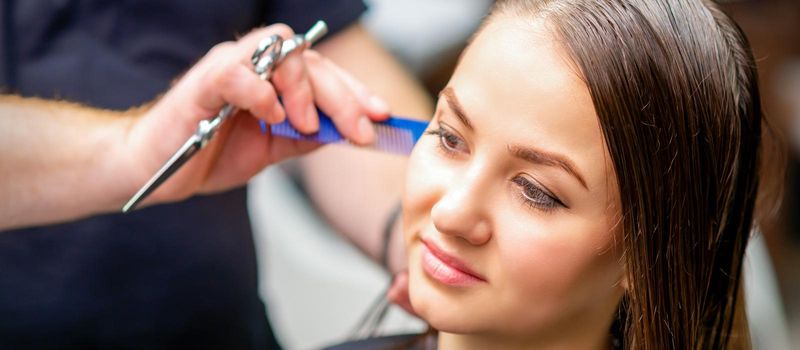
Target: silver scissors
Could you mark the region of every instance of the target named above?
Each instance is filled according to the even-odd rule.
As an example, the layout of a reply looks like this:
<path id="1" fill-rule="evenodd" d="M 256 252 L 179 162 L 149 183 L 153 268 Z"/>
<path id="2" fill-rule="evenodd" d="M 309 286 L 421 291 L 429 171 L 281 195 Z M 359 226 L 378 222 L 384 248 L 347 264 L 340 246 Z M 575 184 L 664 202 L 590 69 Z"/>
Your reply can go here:
<path id="1" fill-rule="evenodd" d="M 226 104 L 212 120 L 204 120 L 199 123 L 195 132 L 189 138 L 176 152 L 149 180 L 137 193 L 132 196 L 122 209 L 122 213 L 127 213 L 164 182 L 200 150 L 205 147 L 225 120 L 237 110 L 233 105 Z M 309 47 L 327 33 L 327 24 L 323 21 L 318 21 L 304 34 L 297 34 L 286 41 L 276 34 L 261 40 L 251 58 L 255 73 L 263 80 L 269 80 L 276 66 L 287 56 L 295 51 L 301 51 Z"/>

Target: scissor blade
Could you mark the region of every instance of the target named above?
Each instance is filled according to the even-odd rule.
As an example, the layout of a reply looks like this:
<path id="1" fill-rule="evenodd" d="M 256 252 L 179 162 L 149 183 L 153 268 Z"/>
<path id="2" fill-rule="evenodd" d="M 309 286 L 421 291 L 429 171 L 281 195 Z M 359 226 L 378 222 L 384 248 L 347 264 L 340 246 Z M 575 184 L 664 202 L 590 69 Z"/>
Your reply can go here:
<path id="1" fill-rule="evenodd" d="M 132 196 L 122 209 L 122 213 L 126 213 L 135 208 L 138 203 L 156 189 L 195 154 L 200 148 L 200 137 L 194 134 L 182 146 L 159 170 L 134 196 Z"/>

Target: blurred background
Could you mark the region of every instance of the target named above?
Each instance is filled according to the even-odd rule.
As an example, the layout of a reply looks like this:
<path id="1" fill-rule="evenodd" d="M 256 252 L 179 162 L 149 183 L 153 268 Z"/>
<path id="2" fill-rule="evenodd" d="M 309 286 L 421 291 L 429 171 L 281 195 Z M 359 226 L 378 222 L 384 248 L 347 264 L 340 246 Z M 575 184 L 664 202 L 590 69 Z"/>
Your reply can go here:
<path id="1" fill-rule="evenodd" d="M 785 151 L 787 172 L 784 178 L 770 168 L 761 177 L 766 186 L 775 186 L 784 190 L 781 208 L 765 218 L 762 224 L 762 235 L 770 257 L 763 265 L 769 264 L 773 267 L 778 294 L 783 305 L 780 313 L 773 315 L 774 321 L 784 316 L 791 350 L 800 348 L 800 185 L 798 178 L 800 159 L 800 0 L 751 0 L 747 1 L 722 1 L 723 7 L 740 25 L 750 40 L 757 63 L 764 111 L 777 133 L 774 138 L 785 143 L 785 147 L 771 152 L 772 160 L 779 159 L 778 151 Z M 750 280 L 757 280 L 770 272 L 765 265 L 761 274 L 751 274 Z M 769 340 L 755 336 L 754 342 L 764 344 Z M 781 327 L 776 321 L 774 327 Z"/>
<path id="2" fill-rule="evenodd" d="M 781 207 L 767 213 L 749 248 L 746 264 L 746 295 L 755 349 L 800 349 L 800 182 L 797 175 L 800 167 L 800 0 L 740 0 L 718 2 L 738 22 L 750 39 L 758 64 L 764 109 L 776 133 L 769 138 L 778 146 L 771 148 L 768 157 L 777 162 L 785 156 L 786 175 L 775 169 L 769 169 L 761 176 L 765 187 L 782 192 Z M 391 277 L 344 241 L 319 218 L 290 177 L 281 168 L 273 167 L 256 177 L 251 184 L 250 206 L 259 256 L 261 294 L 270 306 L 269 313 L 279 338 L 287 349 L 310 349 L 347 340 L 372 303 L 382 296 Z M 363 19 L 365 26 L 421 80 L 432 95 L 437 94 L 447 81 L 459 54 L 493 1 L 485 0 L 369 0 L 370 10 Z M 392 308 L 380 330 L 389 334 L 423 331 L 426 325 L 396 308 Z"/>

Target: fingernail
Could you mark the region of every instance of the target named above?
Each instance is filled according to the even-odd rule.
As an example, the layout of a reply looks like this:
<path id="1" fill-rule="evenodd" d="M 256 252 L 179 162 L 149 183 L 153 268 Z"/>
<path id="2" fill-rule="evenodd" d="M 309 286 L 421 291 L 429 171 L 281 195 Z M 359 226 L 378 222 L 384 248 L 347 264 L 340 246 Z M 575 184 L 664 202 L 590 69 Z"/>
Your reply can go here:
<path id="1" fill-rule="evenodd" d="M 315 132 L 319 128 L 318 115 L 316 109 L 313 105 L 309 105 L 307 109 L 306 114 L 306 130 L 309 132 Z"/>
<path id="2" fill-rule="evenodd" d="M 370 120 L 365 116 L 359 117 L 358 125 L 358 129 L 363 144 L 369 144 L 373 142 L 374 138 L 374 132 L 372 124 Z"/>
<path id="3" fill-rule="evenodd" d="M 369 103 L 372 109 L 376 112 L 385 113 L 389 113 L 389 106 L 384 100 L 377 96 L 373 96 L 369 98 Z"/>

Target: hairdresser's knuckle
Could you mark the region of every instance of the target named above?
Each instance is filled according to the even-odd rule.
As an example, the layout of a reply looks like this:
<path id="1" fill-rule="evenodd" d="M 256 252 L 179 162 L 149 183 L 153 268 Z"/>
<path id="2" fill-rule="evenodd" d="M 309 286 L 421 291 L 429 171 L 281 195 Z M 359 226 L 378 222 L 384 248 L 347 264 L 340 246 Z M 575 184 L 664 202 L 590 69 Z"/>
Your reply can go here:
<path id="1" fill-rule="evenodd" d="M 361 115 L 361 109 L 359 104 L 355 97 L 350 95 L 341 99 L 338 105 L 337 114 L 340 119 L 345 120 L 355 119 Z"/>
<path id="2" fill-rule="evenodd" d="M 294 35 L 294 32 L 292 28 L 286 24 L 282 23 L 277 23 L 270 25 L 265 28 L 268 33 L 272 34 L 276 34 L 280 36 L 284 39 L 288 39 Z"/>
<path id="3" fill-rule="evenodd" d="M 306 50 L 303 52 L 303 56 L 305 64 L 309 66 L 319 66 L 323 64 L 325 58 L 317 52 L 314 50 Z"/>
<path id="4" fill-rule="evenodd" d="M 285 87 L 295 88 L 306 81 L 305 67 L 303 67 L 302 62 L 292 59 L 283 63 L 276 72 L 275 79 L 276 84 Z"/>
<path id="5" fill-rule="evenodd" d="M 366 98 L 373 96 L 377 96 L 375 92 L 364 84 L 357 80 L 350 80 L 352 81 L 346 82 L 348 86 L 353 92 L 356 96 L 360 96 Z M 362 104 L 361 100 L 357 101 Z"/>
<path id="6" fill-rule="evenodd" d="M 209 72 L 206 76 L 206 83 L 214 87 L 225 89 L 226 90 L 234 86 L 235 81 L 236 71 L 238 67 L 234 64 L 224 64 L 216 67 Z"/>
<path id="7" fill-rule="evenodd" d="M 310 84 L 306 83 L 298 83 L 293 87 L 289 93 L 288 93 L 292 100 L 301 102 L 306 103 L 313 101 L 314 96 Z"/>
<path id="8" fill-rule="evenodd" d="M 275 91 L 270 87 L 268 83 L 264 83 L 264 88 L 257 90 L 257 94 L 258 98 L 271 106 L 277 103 L 277 97 Z"/>
<path id="9" fill-rule="evenodd" d="M 226 56 L 229 52 L 235 48 L 235 43 L 230 41 L 225 41 L 215 45 L 208 51 L 207 56 L 211 57 Z"/>
<path id="10" fill-rule="evenodd" d="M 269 89 L 260 89 L 255 92 L 254 97 L 254 107 L 256 113 L 267 115 L 272 109 L 276 101 L 274 93 Z"/>

